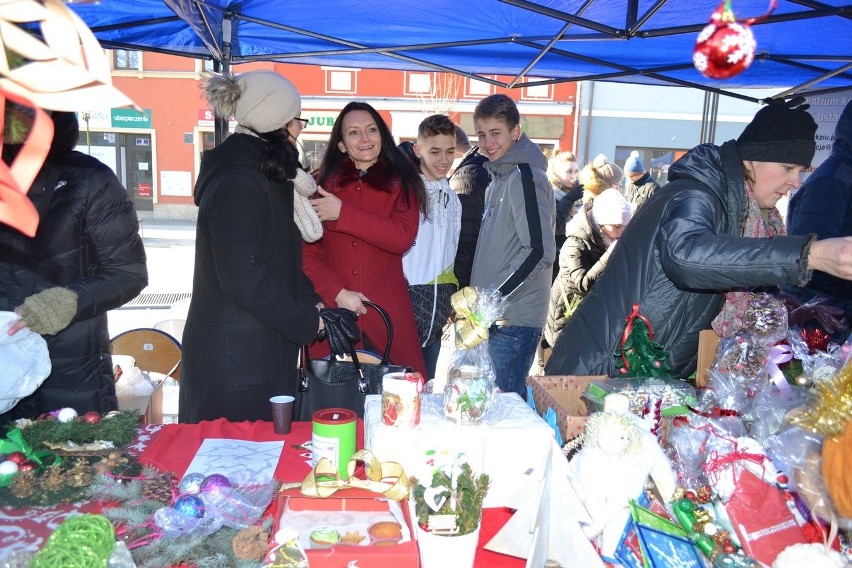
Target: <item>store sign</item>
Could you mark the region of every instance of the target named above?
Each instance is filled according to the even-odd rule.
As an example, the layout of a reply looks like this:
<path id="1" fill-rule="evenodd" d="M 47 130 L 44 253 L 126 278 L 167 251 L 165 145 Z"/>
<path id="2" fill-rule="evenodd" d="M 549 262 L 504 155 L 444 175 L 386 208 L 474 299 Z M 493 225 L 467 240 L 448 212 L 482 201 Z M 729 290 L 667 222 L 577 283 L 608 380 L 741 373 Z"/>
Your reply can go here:
<path id="1" fill-rule="evenodd" d="M 111 115 L 109 109 L 93 109 L 91 110 L 81 111 L 76 113 L 81 131 L 86 131 L 86 129 L 102 129 L 109 128 L 111 124 Z"/>
<path id="2" fill-rule="evenodd" d="M 131 128 L 148 129 L 152 128 L 152 110 L 146 109 L 141 113 L 131 109 L 119 108 L 121 109 L 111 109 L 111 126 L 114 128 Z"/>
<path id="3" fill-rule="evenodd" d="M 304 132 L 313 133 L 319 132 L 326 133 L 330 133 L 337 116 L 336 112 L 309 111 L 303 110 L 300 116 L 309 120 Z M 214 126 L 215 116 L 212 110 L 208 109 L 197 109 L 197 126 Z M 233 117 L 229 121 L 229 128 L 232 129 L 237 125 Z"/>
<path id="4" fill-rule="evenodd" d="M 197 109 L 197 125 L 204 127 L 213 127 L 215 122 L 215 115 L 213 111 L 205 108 L 206 109 Z M 232 116 L 229 120 L 229 129 L 233 129 L 236 125 L 236 122 Z"/>
<path id="5" fill-rule="evenodd" d="M 308 123 L 304 130 L 307 132 L 330 132 L 333 126 L 337 116 L 337 113 L 332 113 L 313 111 L 308 111 L 302 110 L 300 117 L 303 118 L 308 119 Z"/>
<path id="6" fill-rule="evenodd" d="M 140 197 L 152 197 L 152 184 L 148 183 L 137 183 L 137 195 Z"/>

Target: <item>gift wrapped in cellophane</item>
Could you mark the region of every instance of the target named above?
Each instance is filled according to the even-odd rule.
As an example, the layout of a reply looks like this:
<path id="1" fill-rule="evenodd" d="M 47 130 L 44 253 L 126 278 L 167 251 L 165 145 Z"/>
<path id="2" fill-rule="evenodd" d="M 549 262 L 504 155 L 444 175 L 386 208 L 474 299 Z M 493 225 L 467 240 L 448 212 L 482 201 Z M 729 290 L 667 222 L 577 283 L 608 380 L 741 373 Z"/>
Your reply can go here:
<path id="1" fill-rule="evenodd" d="M 475 423 L 480 421 L 487 415 L 495 401 L 496 377 L 488 346 L 489 328 L 504 312 L 507 302 L 498 291 L 466 287 L 453 295 L 451 299 L 456 315 L 454 329 L 456 349 L 447 372 L 447 382 L 444 390 L 443 405 L 445 417 L 459 423 Z"/>

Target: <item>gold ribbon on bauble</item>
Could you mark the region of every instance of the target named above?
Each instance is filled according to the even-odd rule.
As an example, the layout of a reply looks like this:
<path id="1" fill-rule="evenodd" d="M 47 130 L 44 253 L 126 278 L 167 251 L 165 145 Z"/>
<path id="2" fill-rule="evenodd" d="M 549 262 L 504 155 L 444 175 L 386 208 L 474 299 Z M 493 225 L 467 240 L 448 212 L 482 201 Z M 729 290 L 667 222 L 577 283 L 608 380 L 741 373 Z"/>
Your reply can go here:
<path id="1" fill-rule="evenodd" d="M 471 287 L 466 287 L 451 295 L 451 303 L 456 315 L 454 327 L 455 331 L 455 344 L 457 349 L 469 349 L 488 339 L 489 335 L 489 326 L 484 323 L 476 310 L 479 300 L 477 291 Z"/>
<path id="2" fill-rule="evenodd" d="M 390 461 L 381 462 L 367 449 L 356 452 L 348 462 L 348 480 L 341 479 L 337 467 L 327 458 L 321 458 L 305 479 L 300 483 L 283 483 L 281 490 L 299 489 L 304 496 L 326 498 L 343 489 L 357 488 L 376 493 L 380 493 L 392 500 L 401 501 L 408 498 L 411 487 L 409 479 L 399 463 Z M 359 462 L 363 462 L 366 479 L 352 477 Z"/>

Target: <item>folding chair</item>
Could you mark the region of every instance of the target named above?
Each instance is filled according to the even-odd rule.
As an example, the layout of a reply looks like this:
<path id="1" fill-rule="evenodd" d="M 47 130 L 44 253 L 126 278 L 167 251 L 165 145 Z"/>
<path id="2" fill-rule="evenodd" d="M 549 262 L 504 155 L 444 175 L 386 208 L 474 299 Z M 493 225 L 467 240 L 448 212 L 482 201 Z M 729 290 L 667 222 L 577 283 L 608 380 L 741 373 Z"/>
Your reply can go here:
<path id="1" fill-rule="evenodd" d="M 186 323 L 186 319 L 168 319 L 160 321 L 154 324 L 153 328 L 159 330 L 164 331 L 170 335 L 180 343 L 182 339 L 183 331 Z"/>
<path id="2" fill-rule="evenodd" d="M 111 350 L 113 354 L 129 355 L 135 358 L 137 367 L 144 371 L 160 373 L 179 381 L 180 377 L 181 350 L 179 342 L 166 332 L 151 328 L 140 328 L 121 333 L 111 340 Z M 162 404 L 162 388 L 158 388 L 151 401 L 145 418 L 146 422 L 162 423 L 163 419 Z"/>

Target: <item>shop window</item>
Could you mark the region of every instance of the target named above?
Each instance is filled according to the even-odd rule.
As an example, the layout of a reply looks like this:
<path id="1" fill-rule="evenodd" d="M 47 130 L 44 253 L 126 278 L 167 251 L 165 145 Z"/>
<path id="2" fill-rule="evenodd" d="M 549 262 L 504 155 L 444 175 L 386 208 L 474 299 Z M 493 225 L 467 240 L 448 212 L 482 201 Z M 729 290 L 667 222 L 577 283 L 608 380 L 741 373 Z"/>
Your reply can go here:
<path id="1" fill-rule="evenodd" d="M 300 139 L 302 165 L 310 171 L 316 170 L 320 165 L 326 151 L 328 143 L 328 139 L 306 139 L 302 136 Z"/>
<path id="2" fill-rule="evenodd" d="M 673 149 L 617 146 L 615 152 L 614 161 L 619 167 L 623 167 L 626 160 L 634 150 L 638 151 L 646 170 L 650 172 L 652 176 L 656 181 L 661 186 L 668 182 L 668 171 L 670 166 L 688 150 L 684 149 Z"/>
<path id="3" fill-rule="evenodd" d="M 141 52 L 137 51 L 119 49 L 113 51 L 113 62 L 115 70 L 142 70 L 142 56 Z"/>

